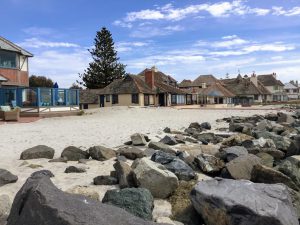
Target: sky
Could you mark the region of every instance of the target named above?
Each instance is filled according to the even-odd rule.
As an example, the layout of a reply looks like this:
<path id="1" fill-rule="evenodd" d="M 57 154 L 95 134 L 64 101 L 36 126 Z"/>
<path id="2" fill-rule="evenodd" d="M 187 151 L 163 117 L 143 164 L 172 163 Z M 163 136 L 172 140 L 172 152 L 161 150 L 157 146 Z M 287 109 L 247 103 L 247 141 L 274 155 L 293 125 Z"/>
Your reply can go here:
<path id="1" fill-rule="evenodd" d="M 62 87 L 68 87 L 78 79 L 78 74 L 83 73 L 91 60 L 88 49 L 92 48 L 96 32 L 105 27 L 111 31 L 120 60 L 126 67 L 126 72 L 135 74 L 154 65 L 161 71 L 172 76 L 180 82 L 184 79 L 195 79 L 202 74 L 212 74 L 219 78 L 225 78 L 227 73 L 230 77 L 236 77 L 238 73 L 245 74 L 269 74 L 275 72 L 282 81 L 287 82 L 293 79 L 300 79 L 300 0 L 266 0 L 262 1 L 242 0 L 225 1 L 187 0 L 174 1 L 164 0 L 69 0 L 1 0 L 0 9 L 0 35 L 24 48 L 34 54 L 29 63 L 30 74 L 48 76 Z"/>

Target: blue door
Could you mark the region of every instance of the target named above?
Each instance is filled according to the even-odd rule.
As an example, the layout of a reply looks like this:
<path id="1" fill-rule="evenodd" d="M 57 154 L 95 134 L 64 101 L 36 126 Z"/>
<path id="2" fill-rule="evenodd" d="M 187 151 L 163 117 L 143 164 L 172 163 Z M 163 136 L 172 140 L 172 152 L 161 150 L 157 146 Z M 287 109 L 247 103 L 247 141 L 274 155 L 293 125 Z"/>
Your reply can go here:
<path id="1" fill-rule="evenodd" d="M 100 107 L 104 107 L 105 105 L 104 104 L 105 100 L 105 96 L 104 95 L 100 95 Z"/>

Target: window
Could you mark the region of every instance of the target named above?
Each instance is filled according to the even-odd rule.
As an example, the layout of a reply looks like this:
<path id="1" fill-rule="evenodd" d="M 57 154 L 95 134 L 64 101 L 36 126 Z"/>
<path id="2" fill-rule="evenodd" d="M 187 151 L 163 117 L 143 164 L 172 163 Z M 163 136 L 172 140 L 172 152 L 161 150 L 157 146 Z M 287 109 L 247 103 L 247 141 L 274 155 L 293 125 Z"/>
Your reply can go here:
<path id="1" fill-rule="evenodd" d="M 114 94 L 112 96 L 112 104 L 118 104 L 119 103 L 118 100 L 118 95 Z"/>
<path id="2" fill-rule="evenodd" d="M 177 104 L 185 104 L 185 97 L 187 96 L 183 95 L 177 95 L 177 102 L 176 100 Z"/>
<path id="3" fill-rule="evenodd" d="M 171 103 L 172 105 L 177 104 L 177 95 L 173 94 L 171 96 Z"/>
<path id="4" fill-rule="evenodd" d="M 275 90 L 279 90 L 279 88 L 276 84 L 276 86 L 273 86 L 274 91 Z"/>
<path id="5" fill-rule="evenodd" d="M 106 102 L 110 102 L 110 95 L 106 95 L 105 98 L 106 98 Z"/>
<path id="6" fill-rule="evenodd" d="M 150 98 L 148 94 L 144 94 L 144 105 L 146 106 L 150 105 Z"/>
<path id="7" fill-rule="evenodd" d="M 259 100 L 259 96 L 258 95 L 254 95 L 254 100 Z"/>
<path id="8" fill-rule="evenodd" d="M 139 102 L 139 95 L 137 94 L 132 94 L 132 103 L 134 104 L 138 104 Z"/>
<path id="9" fill-rule="evenodd" d="M 4 51 L 0 51 L 0 67 L 8 68 L 12 68 L 16 69 L 17 67 L 17 54 L 13 52 Z"/>
<path id="10" fill-rule="evenodd" d="M 41 100 L 40 105 L 43 106 L 51 106 L 52 104 L 52 93 L 51 89 L 42 88 L 41 90 L 40 88 L 40 102 Z"/>

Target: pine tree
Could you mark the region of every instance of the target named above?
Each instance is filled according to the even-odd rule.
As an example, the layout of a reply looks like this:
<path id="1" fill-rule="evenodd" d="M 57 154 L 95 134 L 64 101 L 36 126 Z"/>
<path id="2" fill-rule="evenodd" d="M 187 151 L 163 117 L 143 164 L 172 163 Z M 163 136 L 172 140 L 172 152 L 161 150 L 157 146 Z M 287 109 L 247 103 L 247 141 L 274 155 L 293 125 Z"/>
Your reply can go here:
<path id="1" fill-rule="evenodd" d="M 125 76 L 125 65 L 118 63 L 119 59 L 117 56 L 117 52 L 114 48 L 114 42 L 110 31 L 103 27 L 100 32 L 98 31 L 94 40 L 95 47 L 89 51 L 94 61 L 90 63 L 88 68 L 84 72 L 83 74 L 79 74 L 79 76 L 82 81 L 76 81 L 80 84 L 90 89 L 100 88 L 104 88 L 116 79 L 119 79 Z"/>

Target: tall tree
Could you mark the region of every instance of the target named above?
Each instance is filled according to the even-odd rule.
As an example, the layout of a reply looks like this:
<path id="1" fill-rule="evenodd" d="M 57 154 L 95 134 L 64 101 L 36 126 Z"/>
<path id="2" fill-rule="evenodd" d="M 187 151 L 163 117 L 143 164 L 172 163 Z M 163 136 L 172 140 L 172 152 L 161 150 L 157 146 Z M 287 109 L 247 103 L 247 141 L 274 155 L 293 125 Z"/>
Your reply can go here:
<path id="1" fill-rule="evenodd" d="M 47 87 L 52 88 L 53 86 L 53 81 L 51 79 L 44 76 L 40 76 L 32 75 L 29 77 L 29 86 L 32 87 Z"/>
<path id="2" fill-rule="evenodd" d="M 83 74 L 79 74 L 79 78 L 83 81 L 76 81 L 80 84 L 90 89 L 100 88 L 104 88 L 116 79 L 124 77 L 125 73 L 125 65 L 119 63 L 119 59 L 117 56 L 117 52 L 114 47 L 114 42 L 110 31 L 104 27 L 99 31 L 98 31 L 94 40 L 95 47 L 89 51 L 93 59 L 93 62 L 89 63 L 89 67 L 85 70 Z"/>

